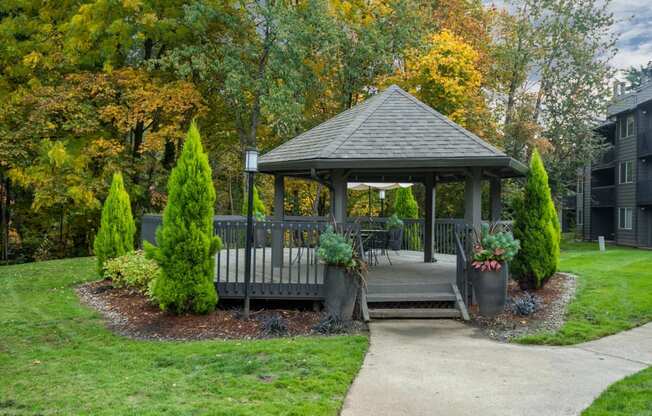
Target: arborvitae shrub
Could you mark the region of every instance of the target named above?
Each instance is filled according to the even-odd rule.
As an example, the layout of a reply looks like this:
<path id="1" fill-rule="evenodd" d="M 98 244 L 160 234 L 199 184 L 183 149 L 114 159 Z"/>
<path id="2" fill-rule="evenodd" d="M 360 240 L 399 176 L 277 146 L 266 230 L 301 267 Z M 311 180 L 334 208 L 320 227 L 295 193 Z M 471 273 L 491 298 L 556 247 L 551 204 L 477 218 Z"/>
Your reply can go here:
<path id="1" fill-rule="evenodd" d="M 213 283 L 214 263 L 214 255 L 221 247 L 221 240 L 213 234 L 213 219 L 215 195 L 208 158 L 203 150 L 198 129 L 193 122 L 190 128 L 181 154 L 168 180 L 168 201 L 163 214 L 163 222 L 156 234 L 157 247 L 146 243 L 146 254 L 156 260 L 161 268 L 160 276 L 151 284 L 151 294 L 158 302 L 161 308 L 178 314 L 190 311 L 194 313 L 208 313 L 217 305 L 217 294 Z"/>
<path id="2" fill-rule="evenodd" d="M 102 275 L 105 262 L 109 259 L 118 257 L 124 255 L 129 252 L 133 251 L 134 247 L 135 224 L 132 215 L 129 194 L 125 191 L 122 175 L 116 172 L 113 176 L 111 187 L 107 198 L 102 209 L 101 222 L 99 230 L 94 241 L 94 251 L 98 261 L 98 271 Z"/>
<path id="3" fill-rule="evenodd" d="M 526 184 L 521 197 L 517 200 L 514 219 L 514 235 L 521 243 L 521 248 L 511 265 L 511 271 L 514 277 L 523 287 L 534 288 L 539 288 L 556 272 L 559 259 L 559 252 L 560 236 L 558 220 L 551 196 L 547 174 L 539 154 L 535 151 L 532 156 Z"/>
<path id="4" fill-rule="evenodd" d="M 253 210 L 252 210 L 254 218 L 259 218 L 267 215 L 267 210 L 263 202 L 260 198 L 258 190 L 255 185 L 253 188 Z M 247 195 L 244 195 L 244 201 L 242 207 L 242 215 L 247 217 L 247 206 L 248 204 Z"/>
<path id="5" fill-rule="evenodd" d="M 394 212 L 399 218 L 404 219 L 414 219 L 418 218 L 418 205 L 416 201 L 412 192 L 411 188 L 398 188 L 396 191 L 396 196 L 394 206 Z"/>

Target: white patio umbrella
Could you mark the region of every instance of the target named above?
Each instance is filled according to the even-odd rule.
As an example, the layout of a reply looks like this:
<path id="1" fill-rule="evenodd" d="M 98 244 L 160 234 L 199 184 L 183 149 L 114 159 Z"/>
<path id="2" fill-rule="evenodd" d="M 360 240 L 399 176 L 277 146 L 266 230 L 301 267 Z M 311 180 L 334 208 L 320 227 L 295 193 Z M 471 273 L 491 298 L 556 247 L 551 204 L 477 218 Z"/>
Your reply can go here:
<path id="1" fill-rule="evenodd" d="M 381 191 L 394 189 L 399 188 L 407 188 L 413 185 L 412 183 L 399 183 L 395 182 L 391 183 L 387 182 L 351 182 L 347 184 L 348 189 L 360 191 L 368 190 L 369 194 L 369 215 L 371 218 L 371 190 L 376 189 Z M 381 214 L 383 210 L 381 206 Z"/>

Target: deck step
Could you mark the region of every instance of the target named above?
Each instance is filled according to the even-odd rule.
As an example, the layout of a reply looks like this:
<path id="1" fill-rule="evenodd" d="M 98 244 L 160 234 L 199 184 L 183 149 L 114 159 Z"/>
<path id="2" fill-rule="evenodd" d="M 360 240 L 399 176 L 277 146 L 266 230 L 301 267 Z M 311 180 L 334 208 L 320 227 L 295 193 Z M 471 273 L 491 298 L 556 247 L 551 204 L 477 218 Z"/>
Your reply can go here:
<path id="1" fill-rule="evenodd" d="M 421 319 L 444 318 L 460 318 L 461 314 L 460 310 L 453 308 L 421 308 L 399 309 L 392 308 L 386 309 L 376 309 L 370 308 L 369 311 L 370 318 L 375 319 L 392 319 L 396 318 L 411 319 Z"/>
<path id="2" fill-rule="evenodd" d="M 370 303 L 404 302 L 435 302 L 456 301 L 456 295 L 451 292 L 440 292 L 436 293 L 422 292 L 411 292 L 406 293 L 367 293 L 367 302 Z"/>

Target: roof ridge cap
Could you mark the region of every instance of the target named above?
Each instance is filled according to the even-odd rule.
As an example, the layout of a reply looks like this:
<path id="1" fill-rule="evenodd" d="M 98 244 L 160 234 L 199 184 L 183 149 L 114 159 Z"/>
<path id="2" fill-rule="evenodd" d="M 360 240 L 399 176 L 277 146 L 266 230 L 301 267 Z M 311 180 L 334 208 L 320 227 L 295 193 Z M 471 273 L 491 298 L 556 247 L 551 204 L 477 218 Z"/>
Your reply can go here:
<path id="1" fill-rule="evenodd" d="M 318 157 L 326 158 L 336 152 L 360 127 L 387 99 L 396 89 L 390 87 L 384 91 L 369 98 L 363 102 L 357 105 L 361 105 L 370 100 L 375 100 L 374 102 L 368 103 L 369 107 L 365 109 L 355 117 L 353 122 L 330 143 L 320 152 Z"/>
<path id="2" fill-rule="evenodd" d="M 503 156 L 507 156 L 504 152 L 491 145 L 473 133 L 454 122 L 447 117 L 440 113 L 436 110 L 424 103 L 419 100 L 411 94 L 410 94 L 399 87 L 397 85 L 395 91 L 397 91 L 426 110 L 435 115 L 449 125 L 462 133 L 466 136 L 473 140 L 478 144 L 486 148 Z"/>

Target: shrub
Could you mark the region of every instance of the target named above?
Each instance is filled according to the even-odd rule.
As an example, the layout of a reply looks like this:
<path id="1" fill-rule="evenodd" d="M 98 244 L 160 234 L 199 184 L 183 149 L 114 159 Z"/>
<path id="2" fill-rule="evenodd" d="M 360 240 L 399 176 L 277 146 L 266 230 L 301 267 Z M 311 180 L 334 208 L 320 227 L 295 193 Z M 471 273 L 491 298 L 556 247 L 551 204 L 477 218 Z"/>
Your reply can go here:
<path id="1" fill-rule="evenodd" d="M 412 189 L 408 187 L 409 188 L 398 188 L 396 191 L 396 197 L 394 205 L 394 212 L 399 218 L 406 219 L 414 219 L 418 218 L 418 205 L 416 201 L 412 192 Z"/>
<path id="2" fill-rule="evenodd" d="M 260 221 L 264 220 L 265 216 L 267 215 L 267 211 L 266 207 L 261 199 L 260 199 L 258 190 L 255 185 L 253 188 L 253 215 L 256 219 Z M 247 196 L 245 195 L 242 207 L 242 215 L 246 217 L 247 215 L 247 209 L 248 203 Z"/>
<path id="3" fill-rule="evenodd" d="M 386 227 L 391 230 L 394 229 L 399 229 L 403 228 L 404 224 L 404 222 L 400 219 L 396 213 L 393 213 L 388 219 L 386 223 Z"/>
<path id="4" fill-rule="evenodd" d="M 116 172 L 113 176 L 111 187 L 107 198 L 102 208 L 101 221 L 100 227 L 94 241 L 94 252 L 97 257 L 99 274 L 103 274 L 104 263 L 109 259 L 124 255 L 129 252 L 133 251 L 134 247 L 135 224 L 132 215 L 129 196 L 124 187 L 122 175 Z"/>
<path id="5" fill-rule="evenodd" d="M 262 331 L 265 336 L 282 336 L 287 335 L 288 331 L 288 325 L 286 319 L 279 314 L 275 313 L 270 315 L 266 315 L 261 318 L 262 326 Z"/>
<path id="6" fill-rule="evenodd" d="M 515 298 L 512 298 L 508 304 L 508 307 L 513 314 L 520 316 L 527 316 L 531 315 L 537 311 L 541 303 L 541 302 L 538 296 L 525 292 L 523 295 Z"/>
<path id="7" fill-rule="evenodd" d="M 345 236 L 335 232 L 333 227 L 329 226 L 321 235 L 317 252 L 317 256 L 325 263 L 329 265 L 344 267 L 350 267 L 354 265 L 353 252 L 353 248 Z"/>
<path id="8" fill-rule="evenodd" d="M 319 323 L 313 327 L 313 330 L 321 334 L 326 335 L 331 335 L 340 334 L 348 332 L 349 326 L 348 322 L 344 321 L 341 317 L 330 315 L 328 315 L 321 319 Z"/>
<path id="9" fill-rule="evenodd" d="M 540 287 L 556 272 L 559 259 L 559 249 L 560 239 L 559 224 L 552 200 L 546 172 L 539 154 L 535 151 L 532 156 L 526 184 L 522 195 L 516 202 L 514 221 L 514 236 L 521 242 L 521 249 L 513 261 L 511 269 L 513 275 L 523 287 L 534 288 Z"/>
<path id="10" fill-rule="evenodd" d="M 115 287 L 126 287 L 136 289 L 143 293 L 147 293 L 150 283 L 160 274 L 160 269 L 157 263 L 153 260 L 146 258 L 143 251 L 138 250 L 119 257 L 107 260 L 104 267 L 105 276 L 111 279 Z"/>
<path id="11" fill-rule="evenodd" d="M 145 243 L 147 256 L 155 260 L 161 268 L 161 274 L 152 282 L 152 294 L 157 300 L 162 309 L 178 313 L 190 311 L 197 313 L 209 313 L 217 303 L 217 294 L 213 283 L 214 261 L 214 254 L 221 246 L 221 240 L 213 234 L 213 217 L 215 197 L 211 171 L 207 156 L 203 150 L 198 129 L 193 122 L 190 128 L 181 154 L 168 180 L 168 201 L 163 214 L 162 226 L 157 230 L 156 237 L 158 247 Z"/>

